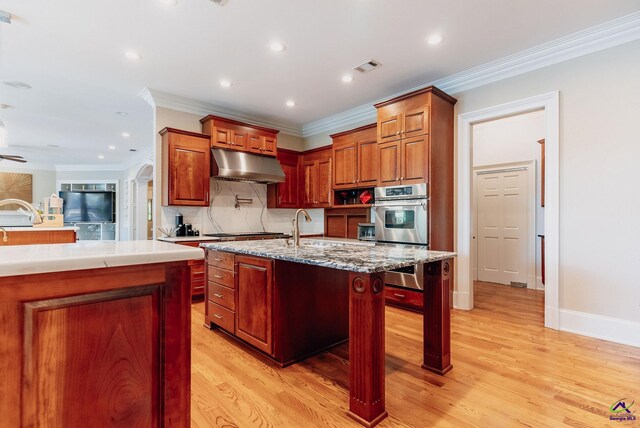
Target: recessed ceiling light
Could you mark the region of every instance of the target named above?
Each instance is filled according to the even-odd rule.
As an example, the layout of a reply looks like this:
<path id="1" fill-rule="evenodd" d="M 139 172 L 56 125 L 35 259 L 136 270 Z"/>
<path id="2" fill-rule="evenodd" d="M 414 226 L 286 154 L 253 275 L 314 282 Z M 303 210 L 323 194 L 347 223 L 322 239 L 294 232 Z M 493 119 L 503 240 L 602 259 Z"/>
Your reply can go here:
<path id="1" fill-rule="evenodd" d="M 282 52 L 286 50 L 286 46 L 283 44 L 279 42 L 272 42 L 269 46 L 271 51 L 278 52 Z"/>
<path id="2" fill-rule="evenodd" d="M 433 34 L 435 35 L 430 36 L 427 41 L 430 45 L 436 45 L 442 42 L 443 39 L 441 35 L 437 34 Z"/>
<path id="3" fill-rule="evenodd" d="M 132 152 L 136 152 L 137 150 L 138 149 L 130 148 L 129 151 Z"/>
<path id="4" fill-rule="evenodd" d="M 347 83 L 349 83 L 353 81 L 353 76 L 348 74 L 342 77 L 342 82 Z"/>
<path id="5" fill-rule="evenodd" d="M 113 150 L 117 149 L 116 148 L 116 146 L 114 145 L 110 145 L 109 144 L 108 149 Z"/>
<path id="6" fill-rule="evenodd" d="M 130 133 L 126 132 L 122 132 L 121 135 L 123 138 L 127 138 L 130 137 Z"/>
<path id="7" fill-rule="evenodd" d="M 25 82 L 19 81 L 4 81 L 4 84 L 13 88 L 22 89 L 30 89 L 33 87 L 32 86 Z"/>
<path id="8" fill-rule="evenodd" d="M 224 88 L 228 88 L 232 86 L 232 82 L 228 80 L 221 80 L 219 84 L 220 84 L 220 86 Z"/>
<path id="9" fill-rule="evenodd" d="M 104 159 L 106 157 L 103 155 L 98 155 L 99 160 L 100 159 Z"/>
<path id="10" fill-rule="evenodd" d="M 54 148 L 58 148 L 61 146 L 54 144 L 48 144 L 47 147 Z"/>
<path id="11" fill-rule="evenodd" d="M 286 106 L 292 108 L 293 106 L 294 108 L 296 104 L 295 101 L 291 100 L 287 100 L 286 102 Z"/>
<path id="12" fill-rule="evenodd" d="M 140 54 L 134 51 L 126 51 L 125 54 L 126 57 L 131 60 L 136 61 L 141 59 L 142 58 Z"/>
<path id="13" fill-rule="evenodd" d="M 116 115 L 123 116 L 127 116 L 128 114 L 127 112 L 119 111 L 115 113 Z"/>

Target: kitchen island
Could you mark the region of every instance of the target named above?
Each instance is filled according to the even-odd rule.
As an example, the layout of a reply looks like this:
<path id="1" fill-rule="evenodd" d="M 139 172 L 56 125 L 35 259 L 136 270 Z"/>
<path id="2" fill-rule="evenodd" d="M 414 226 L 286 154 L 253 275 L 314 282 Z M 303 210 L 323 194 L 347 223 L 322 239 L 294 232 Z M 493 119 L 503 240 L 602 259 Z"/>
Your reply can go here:
<path id="1" fill-rule="evenodd" d="M 187 260 L 203 258 L 203 250 L 152 241 L 102 242 L 84 242 L 72 244 L 28 245 L 0 248 L 0 380 L 0 404 L 1 426 L 108 426 L 183 427 L 190 425 L 190 291 L 188 285 Z"/>
<path id="2" fill-rule="evenodd" d="M 427 250 L 419 246 L 378 244 L 334 240 L 302 239 L 300 248 L 293 246 L 287 239 L 254 242 L 205 243 L 208 280 L 205 325 L 220 327 L 273 358 L 284 358 L 287 349 L 283 344 L 300 342 L 300 338 L 308 340 L 309 332 L 318 331 L 312 321 L 317 316 L 340 319 L 345 307 L 348 318 L 348 330 L 350 371 L 349 416 L 365 426 L 374 426 L 386 417 L 384 369 L 385 352 L 384 343 L 385 326 L 384 315 L 384 271 L 424 262 L 425 293 L 424 300 L 424 341 L 423 368 L 442 375 L 451 369 L 449 294 L 453 253 Z M 332 341 L 333 337 L 316 346 L 316 351 Z M 334 322 L 329 322 L 330 331 L 339 330 Z"/>

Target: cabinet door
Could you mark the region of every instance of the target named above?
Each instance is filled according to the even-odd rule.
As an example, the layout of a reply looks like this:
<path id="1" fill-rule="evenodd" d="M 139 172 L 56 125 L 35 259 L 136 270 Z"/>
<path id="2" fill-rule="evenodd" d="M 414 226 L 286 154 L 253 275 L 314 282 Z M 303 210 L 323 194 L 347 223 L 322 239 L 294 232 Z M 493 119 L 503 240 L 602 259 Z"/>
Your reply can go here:
<path id="1" fill-rule="evenodd" d="M 217 147 L 224 148 L 228 148 L 232 140 L 232 131 L 228 129 L 219 127 L 215 127 L 213 134 L 211 138 L 211 145 Z"/>
<path id="2" fill-rule="evenodd" d="M 249 134 L 245 131 L 231 131 L 231 139 L 230 144 L 232 149 L 246 151 L 249 145 Z"/>
<path id="3" fill-rule="evenodd" d="M 387 186 L 400 184 L 401 171 L 401 155 L 400 142 L 393 142 L 391 143 L 379 144 L 378 148 L 379 156 L 379 182 L 381 186 Z"/>
<path id="4" fill-rule="evenodd" d="M 429 133 L 429 107 L 425 106 L 420 108 L 406 111 L 403 116 L 403 121 L 402 138 L 409 138 L 423 135 Z"/>
<path id="5" fill-rule="evenodd" d="M 334 172 L 334 188 L 338 189 L 343 188 L 348 188 L 357 187 L 357 177 L 358 165 L 357 146 L 355 142 L 351 144 L 341 145 L 333 148 L 333 158 L 335 163 Z"/>
<path id="6" fill-rule="evenodd" d="M 269 354 L 273 354 L 273 294 L 272 261 L 254 257 L 236 256 L 236 336 L 260 350 Z"/>
<path id="7" fill-rule="evenodd" d="M 260 154 L 262 153 L 263 145 L 263 137 L 259 135 L 251 134 L 249 134 L 248 149 L 249 152 Z"/>
<path id="8" fill-rule="evenodd" d="M 273 137 L 265 137 L 267 136 L 263 137 L 263 154 L 268 155 L 275 156 L 277 153 L 277 138 Z"/>
<path id="9" fill-rule="evenodd" d="M 422 183 L 426 181 L 428 167 L 427 166 L 428 155 L 427 150 L 427 136 L 410 139 L 403 139 L 402 142 L 401 160 L 402 158 L 401 178 L 402 184 L 411 184 Z"/>
<path id="10" fill-rule="evenodd" d="M 285 175 L 285 182 L 277 184 L 277 207 L 282 208 L 299 208 L 299 180 L 298 167 L 297 163 L 286 163 L 281 160 L 280 163 Z"/>
<path id="11" fill-rule="evenodd" d="M 178 134 L 171 134 L 169 142 L 168 189 L 168 205 L 201 206 L 208 206 L 209 200 L 209 186 L 210 164 L 209 142 L 207 139 Z"/>
<path id="12" fill-rule="evenodd" d="M 357 166 L 358 170 L 358 177 L 357 181 L 359 186 L 368 185 L 374 186 L 378 183 L 379 169 L 379 165 L 378 156 L 379 156 L 377 140 L 373 139 L 366 140 L 358 142 L 358 154 L 357 158 L 358 162 Z"/>
<path id="13" fill-rule="evenodd" d="M 330 158 L 318 161 L 317 172 L 317 186 L 316 207 L 330 207 L 332 203 L 332 161 Z"/>
<path id="14" fill-rule="evenodd" d="M 381 143 L 389 142 L 397 140 L 401 138 L 402 124 L 402 113 L 397 113 L 399 114 L 384 116 L 379 116 L 378 120 L 377 129 L 377 134 L 378 142 Z"/>
<path id="15" fill-rule="evenodd" d="M 310 162 L 305 162 L 303 165 L 303 175 L 304 179 L 303 196 L 303 205 L 306 207 L 312 207 L 316 204 L 317 198 L 318 167 L 317 161 L 312 161 Z"/>

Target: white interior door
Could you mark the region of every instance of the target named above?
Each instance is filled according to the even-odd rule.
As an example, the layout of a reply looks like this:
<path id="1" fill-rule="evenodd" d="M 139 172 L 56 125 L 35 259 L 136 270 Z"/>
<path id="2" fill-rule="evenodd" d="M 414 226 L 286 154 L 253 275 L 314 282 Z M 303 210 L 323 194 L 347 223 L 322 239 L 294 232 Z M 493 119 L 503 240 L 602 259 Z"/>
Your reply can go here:
<path id="1" fill-rule="evenodd" d="M 529 187 L 528 172 L 526 168 L 499 172 L 478 172 L 477 181 L 477 211 L 478 251 L 477 256 L 478 280 L 510 285 L 511 283 L 528 284 L 529 218 Z"/>

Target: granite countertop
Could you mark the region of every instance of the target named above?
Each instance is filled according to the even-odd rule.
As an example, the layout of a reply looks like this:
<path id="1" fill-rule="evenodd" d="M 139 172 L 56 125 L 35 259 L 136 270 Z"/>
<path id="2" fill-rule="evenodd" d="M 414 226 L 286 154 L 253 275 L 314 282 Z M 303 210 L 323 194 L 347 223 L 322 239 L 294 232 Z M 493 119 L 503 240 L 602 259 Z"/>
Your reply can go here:
<path id="1" fill-rule="evenodd" d="M 457 253 L 428 250 L 421 246 L 392 244 L 385 244 L 348 240 L 326 239 L 301 239 L 302 246 L 296 248 L 289 244 L 291 240 L 279 239 L 263 241 L 251 241 L 208 243 L 200 244 L 205 248 L 215 250 L 256 256 L 356 272 L 369 273 L 380 272 L 421 263 L 426 263 L 455 257 Z"/>
<path id="2" fill-rule="evenodd" d="M 111 267 L 203 259 L 205 254 L 200 248 L 196 248 L 154 241 L 121 241 L 117 242 L 97 241 L 81 241 L 70 244 L 59 244 L 0 246 L 0 277 L 20 275 Z"/>
<path id="3" fill-rule="evenodd" d="M 156 240 L 160 241 L 173 243 L 186 242 L 196 242 L 217 241 L 221 241 L 220 237 L 195 236 L 194 236 L 189 236 L 185 237 L 160 237 Z"/>

